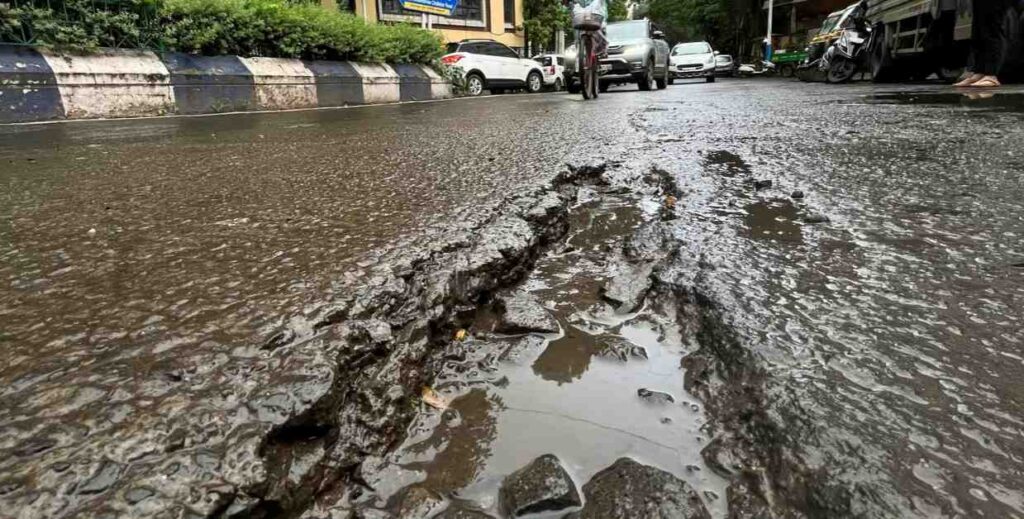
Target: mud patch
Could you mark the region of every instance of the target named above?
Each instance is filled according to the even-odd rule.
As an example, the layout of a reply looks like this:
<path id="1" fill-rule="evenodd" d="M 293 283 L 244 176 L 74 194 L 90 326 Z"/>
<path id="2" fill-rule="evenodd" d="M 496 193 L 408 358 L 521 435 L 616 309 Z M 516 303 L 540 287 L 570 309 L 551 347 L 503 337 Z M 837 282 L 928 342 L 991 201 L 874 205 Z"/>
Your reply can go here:
<path id="1" fill-rule="evenodd" d="M 738 155 L 732 152 L 724 150 L 717 150 L 706 153 L 702 162 L 706 171 L 719 174 L 723 176 L 729 177 L 741 175 L 749 175 L 751 170 L 748 164 Z"/>

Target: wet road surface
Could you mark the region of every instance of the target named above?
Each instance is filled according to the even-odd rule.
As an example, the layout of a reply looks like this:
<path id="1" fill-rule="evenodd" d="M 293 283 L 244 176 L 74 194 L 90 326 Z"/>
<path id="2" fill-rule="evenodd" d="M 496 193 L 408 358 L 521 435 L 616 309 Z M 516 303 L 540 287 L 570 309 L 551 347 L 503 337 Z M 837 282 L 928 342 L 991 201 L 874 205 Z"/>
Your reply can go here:
<path id="1" fill-rule="evenodd" d="M 1022 99 L 1019 93 L 989 97 L 918 88 L 886 93 L 862 85 L 842 99 L 796 87 L 778 95 L 777 102 L 788 98 L 792 110 L 782 113 L 767 108 L 762 97 L 658 104 L 670 117 L 645 117 L 647 132 L 677 134 L 680 119 L 701 136 L 688 150 L 695 153 L 671 168 L 686 185 L 691 233 L 703 264 L 700 288 L 725 309 L 735 333 L 767 360 L 769 412 L 777 413 L 789 446 L 804 465 L 834 478 L 816 498 L 823 510 L 839 515 L 1012 516 L 1024 515 L 1024 497 L 1020 485 L 1024 461 L 1021 310 L 1024 306 L 1024 280 L 1020 271 L 1022 218 L 1019 207 L 1022 184 L 1021 129 Z M 665 162 L 680 156 L 666 149 Z"/>
<path id="2" fill-rule="evenodd" d="M 627 171 L 666 170 L 682 188 L 673 232 L 685 246 L 676 268 L 689 267 L 695 289 L 715 303 L 728 327 L 766 372 L 764 408 L 783 432 L 776 448 L 787 463 L 822 479 L 806 503 L 776 505 L 847 516 L 1024 515 L 1024 385 L 1020 316 L 1024 297 L 1021 196 L 1023 94 L 1010 88 L 996 96 L 966 96 L 941 86 L 841 87 L 770 81 L 724 81 L 713 85 L 685 83 L 651 94 L 622 90 L 588 104 L 566 95 L 520 96 L 360 109 L 0 128 L 0 343 L 2 348 L 0 500 L 27 517 L 42 511 L 70 513 L 81 500 L 105 500 L 105 491 L 188 420 L 246 422 L 248 402 L 228 394 L 228 382 L 205 384 L 215 371 L 231 372 L 282 326 L 338 296 L 386 251 L 476 225 L 492 215 L 500 200 L 548 182 L 567 163 L 621 161 Z M 537 455 L 555 450 L 583 481 L 622 454 L 655 464 L 719 496 L 723 485 L 687 474 L 686 465 L 702 465 L 694 431 L 707 417 L 671 416 L 677 424 L 650 423 L 633 432 L 645 440 L 614 441 L 584 413 L 575 434 L 611 449 L 592 459 L 581 446 L 556 443 L 523 450 L 523 435 L 534 426 L 567 427 L 558 409 L 532 420 L 494 406 L 543 411 L 525 404 L 536 399 L 628 403 L 593 389 L 630 379 L 624 393 L 635 401 L 637 385 L 696 347 L 682 330 L 665 334 L 664 312 L 602 327 L 650 350 L 648 362 L 609 365 L 586 354 L 586 336 L 549 337 L 531 362 L 508 369 L 509 386 L 494 395 L 470 393 L 452 407 L 493 425 L 490 432 L 431 429 L 410 435 L 407 446 L 446 433 L 468 453 L 447 462 L 462 472 L 438 471 L 445 459 L 415 459 L 414 469 L 445 480 L 432 490 L 486 499 L 474 493 Z M 538 277 L 528 288 L 552 304 L 565 330 L 572 312 L 593 303 Z M 190 449 L 232 440 L 216 427 L 185 442 Z M 614 417 L 626 424 L 656 415 L 639 408 Z M 658 463 L 656 450 L 667 447 L 681 452 L 679 460 Z M 572 269 L 568 283 L 587 283 L 587 269 Z M 674 388 L 661 388 L 685 401 L 681 369 Z M 705 499 L 715 516 L 724 514 L 726 500 Z M 536 276 L 557 268 L 557 257 L 539 262 Z"/>

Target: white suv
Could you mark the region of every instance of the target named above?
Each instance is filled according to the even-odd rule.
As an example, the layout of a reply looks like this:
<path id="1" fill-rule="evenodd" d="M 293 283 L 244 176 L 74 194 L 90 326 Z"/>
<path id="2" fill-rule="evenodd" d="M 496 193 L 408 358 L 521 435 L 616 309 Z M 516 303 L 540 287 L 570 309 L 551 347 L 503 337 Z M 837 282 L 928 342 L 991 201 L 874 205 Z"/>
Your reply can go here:
<path id="1" fill-rule="evenodd" d="M 551 54 L 538 55 L 533 57 L 534 61 L 541 65 L 544 76 L 544 82 L 545 86 L 553 87 L 555 91 L 561 91 L 564 87 L 563 78 L 565 71 L 565 57 L 561 55 Z"/>
<path id="2" fill-rule="evenodd" d="M 464 74 L 468 94 L 472 96 L 480 96 L 485 88 L 496 94 L 511 89 L 525 88 L 527 92 L 533 93 L 540 92 L 544 84 L 544 77 L 539 63 L 533 60 L 520 58 L 518 54 L 509 47 L 492 40 L 464 40 L 457 43 L 449 43 L 447 47 L 448 54 L 442 58 L 442 62 L 447 65 L 461 68 Z"/>

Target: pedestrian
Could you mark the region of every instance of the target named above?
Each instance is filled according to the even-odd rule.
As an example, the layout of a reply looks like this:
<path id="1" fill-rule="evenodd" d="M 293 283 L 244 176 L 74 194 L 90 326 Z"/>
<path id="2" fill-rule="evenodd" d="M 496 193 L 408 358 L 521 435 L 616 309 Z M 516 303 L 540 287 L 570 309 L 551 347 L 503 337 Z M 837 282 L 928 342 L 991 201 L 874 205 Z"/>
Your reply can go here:
<path id="1" fill-rule="evenodd" d="M 969 71 L 961 81 L 954 85 L 958 87 L 968 87 L 991 88 L 1001 86 L 998 76 L 1006 59 L 1010 45 L 1006 22 L 1008 14 L 1015 11 L 1016 0 L 973 0 L 971 62 L 968 67 Z"/>

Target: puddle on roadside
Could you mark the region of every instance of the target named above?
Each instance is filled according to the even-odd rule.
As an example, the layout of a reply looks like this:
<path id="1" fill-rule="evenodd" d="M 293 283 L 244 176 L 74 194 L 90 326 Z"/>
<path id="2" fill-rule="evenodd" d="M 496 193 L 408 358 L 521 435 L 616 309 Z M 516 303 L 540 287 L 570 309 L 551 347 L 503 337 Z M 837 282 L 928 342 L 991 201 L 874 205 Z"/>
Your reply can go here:
<path id="1" fill-rule="evenodd" d="M 704 156 L 703 163 L 705 170 L 714 173 L 729 177 L 740 175 L 747 175 L 752 172 L 749 166 L 738 154 L 723 150 L 710 151 Z"/>
<path id="2" fill-rule="evenodd" d="M 771 240 L 789 243 L 798 243 L 803 241 L 801 226 L 797 221 L 798 215 L 798 209 L 789 200 L 763 200 L 748 205 L 744 207 L 746 214 L 744 218 L 745 228 L 750 238 L 757 240 Z"/>
<path id="3" fill-rule="evenodd" d="M 1024 112 L 1024 92 L 1013 92 L 1005 93 L 999 92 L 973 91 L 971 92 L 908 92 L 882 93 L 866 96 L 867 103 L 872 104 L 938 105 L 950 105 L 989 111 Z"/>
<path id="4" fill-rule="evenodd" d="M 659 311 L 657 300 L 633 314 L 619 314 L 601 298 L 601 289 L 624 239 L 644 221 L 657 215 L 644 213 L 638 200 L 607 194 L 574 210 L 565 247 L 543 257 L 521 288 L 530 291 L 559 320 L 560 334 L 507 337 L 473 331 L 474 337 L 456 346 L 465 348 L 465 360 L 449 363 L 439 376 L 434 389 L 452 399 L 448 411 L 426 410 L 410 426 L 407 440 L 367 478 L 376 493 L 362 506 L 385 509 L 404 488 L 421 486 L 448 498 L 451 507 L 483 511 L 499 518 L 498 492 L 504 477 L 544 454 L 557 455 L 580 489 L 595 474 L 623 456 L 666 470 L 692 485 L 715 517 L 725 517 L 725 481 L 705 466 L 700 454 L 707 441 L 703 406 L 683 389 L 682 357 L 687 353 L 686 342 L 669 311 Z M 654 403 L 638 397 L 640 388 L 672 394 L 674 402 Z M 644 348 L 647 358 L 638 355 L 638 347 Z M 547 516 L 562 517 L 566 509 Z"/>

